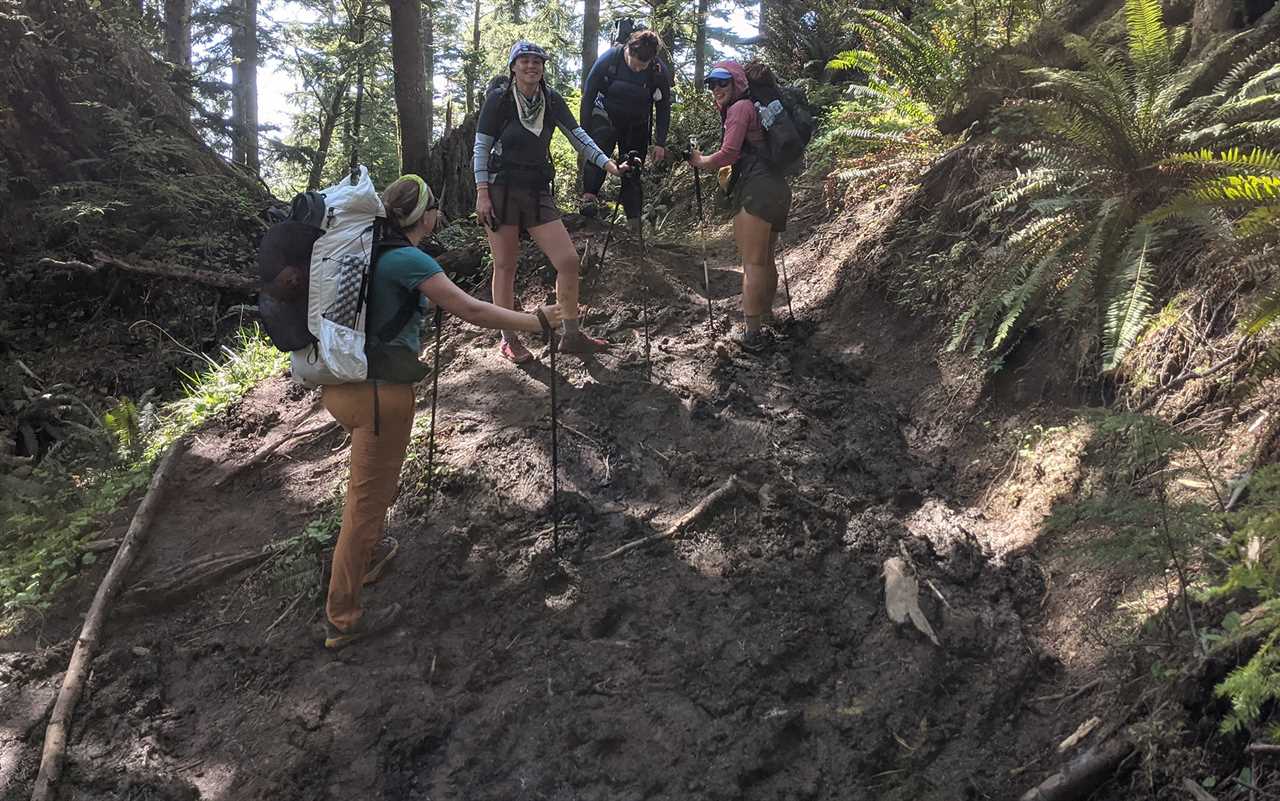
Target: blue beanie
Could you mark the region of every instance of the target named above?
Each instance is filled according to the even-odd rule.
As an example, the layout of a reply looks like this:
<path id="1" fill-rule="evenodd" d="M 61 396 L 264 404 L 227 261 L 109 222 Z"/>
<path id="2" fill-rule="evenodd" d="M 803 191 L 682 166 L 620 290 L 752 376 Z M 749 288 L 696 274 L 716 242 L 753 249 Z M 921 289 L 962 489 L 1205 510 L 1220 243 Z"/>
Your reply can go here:
<path id="1" fill-rule="evenodd" d="M 516 60 L 523 55 L 533 55 L 541 58 L 544 62 L 548 60 L 547 53 L 541 46 L 524 40 L 516 41 L 510 51 L 509 60 L 509 69 L 513 67 Z"/>

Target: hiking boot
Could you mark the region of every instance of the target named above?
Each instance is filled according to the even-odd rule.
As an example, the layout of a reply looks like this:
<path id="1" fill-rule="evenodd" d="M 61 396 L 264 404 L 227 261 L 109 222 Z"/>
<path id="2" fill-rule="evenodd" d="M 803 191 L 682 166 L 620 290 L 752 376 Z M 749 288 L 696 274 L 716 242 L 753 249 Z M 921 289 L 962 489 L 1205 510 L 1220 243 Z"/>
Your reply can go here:
<path id="1" fill-rule="evenodd" d="M 393 603 L 389 606 L 366 610 L 354 627 L 345 631 L 340 630 L 329 621 L 325 622 L 326 634 L 324 644 L 325 648 L 331 650 L 341 649 L 359 640 L 385 632 L 392 627 L 401 611 L 401 604 Z"/>
<path id="2" fill-rule="evenodd" d="M 763 330 L 749 331 L 744 330 L 737 340 L 738 345 L 743 350 L 750 353 L 757 354 L 763 352 L 772 342 L 771 336 Z"/>
<path id="3" fill-rule="evenodd" d="M 514 364 L 521 365 L 526 364 L 534 360 L 533 354 L 521 343 L 519 339 L 507 339 L 503 338 L 500 344 L 500 352 L 503 357 Z"/>
<path id="4" fill-rule="evenodd" d="M 580 202 L 580 214 L 585 217 L 592 218 L 596 218 L 599 212 L 598 199 L 595 195 L 584 194 Z"/>
<path id="5" fill-rule="evenodd" d="M 563 335 L 559 344 L 559 351 L 577 355 L 587 355 L 596 353 L 611 347 L 610 343 L 605 340 L 591 337 L 579 331 L 572 334 Z"/>
<path id="6" fill-rule="evenodd" d="M 397 555 L 400 546 L 396 538 L 389 536 L 384 536 L 376 545 L 363 581 L 363 585 L 372 585 L 382 578 L 392 559 Z"/>

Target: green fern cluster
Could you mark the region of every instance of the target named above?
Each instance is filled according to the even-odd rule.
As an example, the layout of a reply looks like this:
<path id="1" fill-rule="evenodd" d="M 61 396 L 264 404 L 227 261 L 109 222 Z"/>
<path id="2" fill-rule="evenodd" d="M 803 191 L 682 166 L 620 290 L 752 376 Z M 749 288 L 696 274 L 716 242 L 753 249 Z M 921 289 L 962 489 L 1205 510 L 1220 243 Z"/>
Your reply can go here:
<path id="1" fill-rule="evenodd" d="M 1239 64 L 1210 92 L 1196 96 L 1192 87 L 1205 68 L 1204 60 L 1180 67 L 1185 31 L 1166 27 L 1159 0 L 1125 0 L 1128 48 L 1104 52 L 1082 37 L 1069 35 L 1064 42 L 1083 66 L 1076 70 L 1045 68 L 1028 70 L 1040 99 L 1026 106 L 1031 135 L 1022 144 L 1029 167 L 988 199 L 982 217 L 989 223 L 1014 229 L 994 253 L 998 268 L 955 327 L 952 349 L 971 342 L 974 352 L 1002 350 L 1030 323 L 1049 310 L 1083 325 L 1098 338 L 1103 370 L 1115 369 L 1140 335 L 1153 312 L 1164 246 L 1174 230 L 1164 204 L 1215 203 L 1225 209 L 1253 199 L 1274 199 L 1274 175 L 1224 174 L 1204 181 L 1174 202 L 1187 180 L 1185 164 L 1205 156 L 1188 154 L 1188 147 L 1241 147 L 1266 143 L 1280 131 L 1280 88 L 1273 80 L 1280 67 L 1280 45 L 1270 45 Z M 1262 150 L 1243 157 L 1237 149 L 1236 164 L 1218 163 L 1220 169 L 1251 165 L 1250 169 L 1270 169 L 1270 154 Z M 1273 212 L 1258 212 L 1245 227 L 1251 230 L 1274 224 Z"/>
<path id="2" fill-rule="evenodd" d="M 957 94 L 964 76 L 963 65 L 953 45 L 949 46 L 937 33 L 922 34 L 892 15 L 869 9 L 853 9 L 853 28 L 864 44 L 864 49 L 844 51 L 827 63 L 830 69 L 861 71 L 875 76 L 876 82 L 867 84 L 874 90 L 897 97 L 912 98 L 928 107 L 934 114 L 942 112 Z"/>

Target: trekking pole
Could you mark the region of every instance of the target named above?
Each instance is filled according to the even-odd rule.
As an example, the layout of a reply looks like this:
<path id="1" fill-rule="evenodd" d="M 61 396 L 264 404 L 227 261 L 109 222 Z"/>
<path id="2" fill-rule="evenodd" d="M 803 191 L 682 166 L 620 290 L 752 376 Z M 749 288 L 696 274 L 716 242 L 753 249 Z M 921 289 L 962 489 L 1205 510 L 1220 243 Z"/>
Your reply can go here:
<path id="1" fill-rule="evenodd" d="M 602 270 L 604 264 L 608 249 L 612 239 L 617 219 L 618 212 L 621 201 L 621 194 L 619 191 L 619 195 L 615 202 L 612 214 L 610 218 L 610 224 L 607 233 L 605 242 L 600 255 L 600 265 Z"/>
<path id="2" fill-rule="evenodd" d="M 785 245 L 783 237 L 779 235 L 779 260 L 783 277 L 787 299 L 787 303 L 790 321 L 794 322 L 795 319 L 792 304 L 791 292 L 789 286 L 789 282 L 785 265 Z"/>
<path id="3" fill-rule="evenodd" d="M 559 525 L 560 519 L 558 505 L 558 440 L 557 391 L 558 375 L 556 367 L 556 358 L 557 346 L 555 334 L 548 331 L 551 379 L 550 387 L 551 403 L 551 432 L 552 478 L 553 554 L 559 556 Z"/>
<path id="4" fill-rule="evenodd" d="M 646 378 L 646 382 L 651 381 L 651 362 L 650 329 L 648 309 L 647 294 L 642 292 L 641 298 Z M 628 153 L 626 162 L 637 175 L 637 181 L 643 166 L 643 161 L 641 153 L 633 150 Z M 642 270 L 647 251 L 644 236 L 643 208 L 639 221 L 639 233 L 640 255 Z M 621 190 L 618 198 L 621 199 Z"/>
<path id="5" fill-rule="evenodd" d="M 712 303 L 709 281 L 709 272 L 706 259 L 706 245 L 705 222 L 703 210 L 703 201 L 699 168 L 693 167 L 694 184 L 700 233 L 702 266 L 704 274 L 704 284 L 707 300 L 709 328 L 714 336 L 714 327 Z M 691 136 L 689 140 L 689 147 L 691 151 L 697 148 L 697 137 Z"/>
<path id="6" fill-rule="evenodd" d="M 434 473 L 434 460 L 436 423 L 438 392 L 438 382 L 440 371 L 440 352 L 443 317 L 443 309 L 437 305 L 434 318 L 435 336 L 433 365 L 431 412 L 429 435 L 428 462 L 428 493 L 427 506 L 429 510 L 433 502 L 436 488 L 436 479 Z"/>

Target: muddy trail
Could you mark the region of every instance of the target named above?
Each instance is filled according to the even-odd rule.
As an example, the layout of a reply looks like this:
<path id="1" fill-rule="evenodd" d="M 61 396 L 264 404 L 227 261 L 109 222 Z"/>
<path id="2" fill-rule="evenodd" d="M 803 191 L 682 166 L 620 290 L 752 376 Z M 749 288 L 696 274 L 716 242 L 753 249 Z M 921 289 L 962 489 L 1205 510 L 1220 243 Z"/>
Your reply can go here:
<path id="1" fill-rule="evenodd" d="M 584 285 L 588 327 L 616 345 L 592 361 L 559 356 L 561 522 L 559 555 L 552 543 L 548 357 L 518 369 L 498 358 L 493 335 L 447 320 L 438 410 L 439 492 L 430 500 L 425 464 L 431 381 L 419 385 L 419 421 L 388 530 L 403 543 L 394 571 L 367 594 L 367 604 L 399 600 L 406 611 L 393 633 L 334 654 L 323 651 L 318 630 L 327 551 L 304 547 L 331 519 L 347 456 L 341 432 L 328 427 L 288 441 L 262 463 L 242 468 L 260 448 L 327 419 L 313 395 L 278 379 L 263 385 L 194 439 L 112 622 L 75 716 L 62 799 L 622 799 L 978 799 L 1015 797 L 1056 767 L 1055 745 L 1080 722 L 1040 696 L 1074 682 L 1037 634 L 1046 586 L 1035 557 L 993 537 L 998 524 L 965 511 L 955 405 L 962 388 L 936 363 L 925 323 L 899 317 L 875 297 L 853 289 L 849 266 L 871 235 L 840 219 L 818 221 L 787 251 L 795 321 L 779 291 L 775 344 L 764 355 L 746 355 L 722 340 L 738 308 L 739 278 L 725 230 L 709 245 L 716 330 L 709 329 L 697 249 L 655 244 L 642 260 L 626 239 Z M 98 576 L 88 574 L 44 623 L 0 645 L 0 800 L 27 799 L 38 760 L 45 716 Z M 888 557 L 903 558 L 920 577 L 920 604 L 942 644 L 886 617 L 881 568 Z M 525 305 L 541 300 L 551 282 L 546 267 L 526 266 L 520 274 Z M 643 299 L 652 318 L 652 379 L 646 381 L 641 329 Z M 620 546 L 670 529 L 693 510 L 700 512 L 670 535 L 609 557 Z"/>

